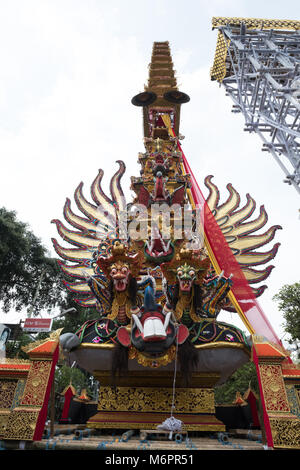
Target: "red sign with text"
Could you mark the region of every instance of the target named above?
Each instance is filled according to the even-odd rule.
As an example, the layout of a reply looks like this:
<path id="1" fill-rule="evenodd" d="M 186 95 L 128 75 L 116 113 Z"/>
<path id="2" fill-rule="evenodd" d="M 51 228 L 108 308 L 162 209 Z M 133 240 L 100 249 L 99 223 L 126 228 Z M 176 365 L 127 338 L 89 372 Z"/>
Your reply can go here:
<path id="1" fill-rule="evenodd" d="M 47 332 L 51 331 L 53 319 L 49 318 L 27 318 L 24 323 L 23 330 L 29 332 Z"/>

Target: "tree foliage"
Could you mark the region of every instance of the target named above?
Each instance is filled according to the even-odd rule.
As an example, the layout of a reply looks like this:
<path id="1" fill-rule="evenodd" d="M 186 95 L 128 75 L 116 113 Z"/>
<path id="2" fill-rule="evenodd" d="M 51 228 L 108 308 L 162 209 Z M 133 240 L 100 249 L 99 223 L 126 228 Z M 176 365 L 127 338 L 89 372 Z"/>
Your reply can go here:
<path id="1" fill-rule="evenodd" d="M 63 278 L 56 259 L 49 256 L 46 249 L 25 223 L 18 221 L 15 211 L 9 211 L 2 207 L 0 211 L 0 300 L 3 311 L 8 312 L 13 309 L 17 311 L 34 306 L 32 313 L 33 316 L 42 311 L 50 311 L 57 307 L 62 311 L 73 308 L 73 311 L 53 320 L 52 331 L 62 328 L 62 333 L 69 332 L 76 332 L 85 321 L 98 317 L 98 313 L 93 309 L 82 307 L 74 302 L 72 295 L 68 292 L 62 282 Z M 96 383 L 91 374 L 76 367 L 71 368 L 64 364 L 62 360 L 58 361 L 55 374 L 55 392 L 58 397 L 68 384 L 72 383 L 78 394 L 84 387 L 91 397 L 95 395 Z M 38 341 L 48 337 L 50 333 L 30 334 L 22 332 L 16 340 L 8 342 L 6 348 L 6 356 L 11 358 L 16 357 L 25 359 L 29 358 L 21 348 L 34 341 Z M 61 406 L 61 400 L 57 403 Z"/>
<path id="2" fill-rule="evenodd" d="M 291 285 L 284 285 L 273 298 L 274 300 L 279 302 L 278 308 L 283 314 L 285 321 L 284 328 L 291 338 L 290 343 L 300 341 L 300 283 L 298 282 Z M 230 404 L 235 400 L 236 392 L 240 392 L 242 395 L 248 388 L 249 384 L 251 384 L 251 388 L 259 395 L 259 389 L 256 371 L 253 363 L 249 362 L 238 370 L 228 379 L 226 383 L 219 387 L 215 387 L 215 399 L 217 404 Z"/>
<path id="3" fill-rule="evenodd" d="M 35 298 L 35 293 L 40 281 L 40 286 L 38 295 L 36 299 L 35 306 L 36 311 L 45 310 L 49 310 L 61 304 L 64 299 L 64 290 L 61 280 L 61 276 L 55 259 L 48 256 L 46 248 L 42 244 L 40 240 L 35 236 L 25 223 L 18 221 L 15 211 L 8 211 L 3 206 L 0 210 L 0 231 L 1 235 L 0 244 L 0 299 L 4 312 L 8 312 L 12 309 L 19 311 L 32 305 Z"/>
<path id="4" fill-rule="evenodd" d="M 64 364 L 60 364 L 56 369 L 55 378 L 55 389 L 56 393 L 62 393 L 65 388 L 70 384 L 72 384 L 79 395 L 82 389 L 86 389 L 88 394 L 93 394 L 90 388 L 90 384 L 89 380 L 90 374 L 86 374 L 85 372 L 78 368 L 71 368 Z"/>
<path id="5" fill-rule="evenodd" d="M 222 385 L 215 388 L 215 402 L 218 404 L 232 404 L 236 397 L 236 393 L 240 392 L 242 396 L 247 390 L 250 386 L 253 391 L 259 395 L 259 389 L 257 375 L 255 366 L 253 362 L 248 362 L 240 368 Z"/>
<path id="6" fill-rule="evenodd" d="M 289 342 L 291 343 L 300 341 L 300 281 L 290 285 L 284 285 L 279 291 L 272 299 L 279 302 L 278 307 L 282 313 L 285 320 L 285 322 L 283 326 L 285 331 L 289 334 L 291 338 Z"/>

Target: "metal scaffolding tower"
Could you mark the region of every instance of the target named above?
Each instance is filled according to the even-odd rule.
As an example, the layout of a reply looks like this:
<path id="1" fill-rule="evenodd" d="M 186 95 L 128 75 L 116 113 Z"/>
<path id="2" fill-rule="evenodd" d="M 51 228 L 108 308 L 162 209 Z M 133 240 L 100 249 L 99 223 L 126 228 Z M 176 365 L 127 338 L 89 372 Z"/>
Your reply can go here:
<path id="1" fill-rule="evenodd" d="M 225 87 L 226 93 L 234 102 L 232 112 L 243 113 L 245 120 L 245 131 L 256 132 L 263 141 L 262 151 L 269 151 L 286 175 L 285 182 L 294 186 L 300 194 L 300 39 L 300 21 L 278 20 L 267 20 L 236 18 L 213 18 L 212 27 L 218 29 L 218 36 L 215 56 L 213 66 L 211 70 L 211 79 L 219 81 Z"/>

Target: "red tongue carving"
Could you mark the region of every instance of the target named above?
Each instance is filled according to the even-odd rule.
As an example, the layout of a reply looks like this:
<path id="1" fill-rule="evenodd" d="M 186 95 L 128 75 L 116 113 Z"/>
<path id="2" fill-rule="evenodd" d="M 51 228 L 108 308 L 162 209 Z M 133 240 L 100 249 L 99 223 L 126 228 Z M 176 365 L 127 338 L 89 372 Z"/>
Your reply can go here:
<path id="1" fill-rule="evenodd" d="M 164 251 L 161 239 L 157 238 L 154 241 L 153 249 L 152 251 L 156 254 L 160 254 L 158 253 L 164 252 Z"/>
<path id="2" fill-rule="evenodd" d="M 189 336 L 189 332 L 188 328 L 184 325 L 180 324 L 178 330 L 178 344 L 182 344 L 188 337 Z"/>
<path id="3" fill-rule="evenodd" d="M 184 290 L 188 289 L 189 290 L 191 286 L 189 281 L 181 281 L 181 288 Z"/>
<path id="4" fill-rule="evenodd" d="M 164 199 L 164 194 L 163 181 L 162 177 L 157 177 L 156 184 L 156 190 L 155 199 Z"/>
<path id="5" fill-rule="evenodd" d="M 123 280 L 119 280 L 116 282 L 116 286 L 117 290 L 123 290 L 124 288 L 124 282 Z"/>
<path id="6" fill-rule="evenodd" d="M 120 327 L 117 332 L 117 337 L 119 341 L 123 346 L 128 347 L 130 346 L 131 342 L 130 334 L 126 328 L 124 327 Z"/>

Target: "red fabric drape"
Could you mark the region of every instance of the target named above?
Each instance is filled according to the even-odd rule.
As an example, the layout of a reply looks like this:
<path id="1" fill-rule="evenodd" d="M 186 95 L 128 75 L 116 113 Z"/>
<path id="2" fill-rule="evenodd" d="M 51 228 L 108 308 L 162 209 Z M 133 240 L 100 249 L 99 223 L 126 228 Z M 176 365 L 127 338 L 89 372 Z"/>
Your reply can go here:
<path id="1" fill-rule="evenodd" d="M 182 153 L 184 169 L 191 177 L 191 192 L 195 205 L 203 207 L 204 213 L 204 232 L 220 269 L 224 271 L 225 276 L 233 275 L 233 285 L 231 289 L 236 300 L 243 314 L 253 329 L 256 334 L 264 336 L 268 340 L 281 346 L 281 342 L 277 336 L 270 323 L 266 317 L 253 293 L 253 292 L 240 267 L 227 243 L 223 234 L 207 204 L 185 155 L 181 147 L 178 142 L 178 148 Z"/>
<path id="2" fill-rule="evenodd" d="M 42 439 L 46 421 L 48 408 L 48 404 L 52 385 L 54 380 L 55 368 L 59 355 L 59 344 L 58 344 L 53 355 L 52 360 L 52 366 L 50 372 L 47 386 L 44 398 L 44 403 L 40 411 L 35 430 L 33 438 L 34 441 L 38 441 Z"/>

